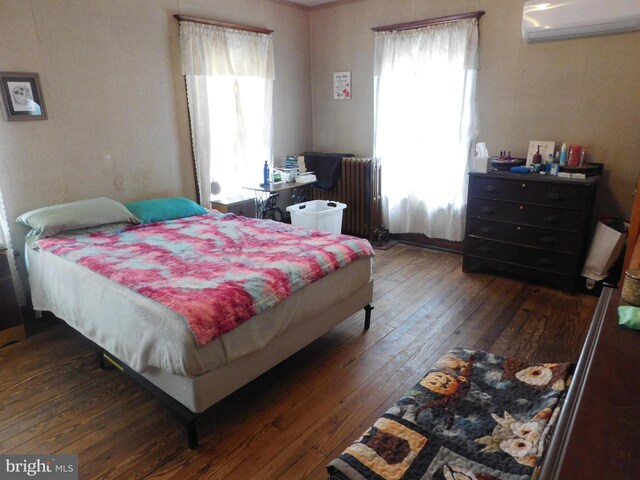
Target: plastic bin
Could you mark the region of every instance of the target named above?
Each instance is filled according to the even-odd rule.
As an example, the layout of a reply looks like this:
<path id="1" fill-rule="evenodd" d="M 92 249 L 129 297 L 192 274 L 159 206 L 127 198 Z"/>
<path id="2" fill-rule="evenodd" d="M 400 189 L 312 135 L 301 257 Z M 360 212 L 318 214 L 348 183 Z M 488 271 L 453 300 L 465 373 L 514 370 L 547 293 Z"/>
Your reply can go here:
<path id="1" fill-rule="evenodd" d="M 287 211 L 290 212 L 292 225 L 309 229 L 340 234 L 342 229 L 342 219 L 343 211 L 348 205 L 339 202 L 320 200 L 314 200 L 297 204 L 287 207 Z"/>

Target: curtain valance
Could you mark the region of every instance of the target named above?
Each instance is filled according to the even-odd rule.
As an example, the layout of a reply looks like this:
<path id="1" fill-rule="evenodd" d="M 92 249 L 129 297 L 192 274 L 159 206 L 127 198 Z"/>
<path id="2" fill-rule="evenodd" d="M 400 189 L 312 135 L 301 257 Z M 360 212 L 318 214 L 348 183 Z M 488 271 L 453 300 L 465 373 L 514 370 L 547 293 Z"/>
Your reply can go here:
<path id="1" fill-rule="evenodd" d="M 274 70 L 273 44 L 271 35 L 238 30 L 186 21 L 180 21 L 180 38 L 182 65 L 182 75 L 255 77 L 274 80 Z M 218 52 L 226 52 L 223 56 Z"/>
<path id="2" fill-rule="evenodd" d="M 448 58 L 447 64 L 452 64 L 451 59 L 456 59 L 455 63 L 465 70 L 477 70 L 478 54 L 478 21 L 475 17 L 450 23 L 439 24 L 402 31 L 381 31 L 375 33 L 376 50 L 375 69 L 374 75 L 379 76 L 384 70 L 397 69 L 401 64 L 408 65 L 417 70 L 425 69 L 425 62 L 432 62 L 434 58 Z M 413 62 L 398 62 L 398 56 L 413 57 Z"/>

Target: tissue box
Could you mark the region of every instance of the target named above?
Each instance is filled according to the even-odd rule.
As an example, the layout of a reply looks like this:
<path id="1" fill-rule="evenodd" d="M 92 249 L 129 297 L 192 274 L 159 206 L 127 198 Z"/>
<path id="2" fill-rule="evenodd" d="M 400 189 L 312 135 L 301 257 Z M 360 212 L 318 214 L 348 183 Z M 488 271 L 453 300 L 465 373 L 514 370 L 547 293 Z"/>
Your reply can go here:
<path id="1" fill-rule="evenodd" d="M 487 173 L 489 170 L 489 158 L 487 157 L 474 157 L 472 161 L 472 172 Z"/>

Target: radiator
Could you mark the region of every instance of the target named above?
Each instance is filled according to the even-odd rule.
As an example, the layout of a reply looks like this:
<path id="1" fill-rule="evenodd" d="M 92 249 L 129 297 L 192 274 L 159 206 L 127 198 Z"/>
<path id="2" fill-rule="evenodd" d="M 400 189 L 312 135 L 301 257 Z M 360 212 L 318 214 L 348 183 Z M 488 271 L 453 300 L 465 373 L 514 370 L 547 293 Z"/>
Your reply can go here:
<path id="1" fill-rule="evenodd" d="M 381 159 L 347 157 L 343 157 L 341 168 L 341 176 L 336 183 L 335 187 L 330 191 L 324 191 L 308 186 L 306 194 L 307 200 L 331 200 L 344 203 L 348 206 L 343 212 L 342 233 L 356 236 L 371 239 L 375 230 L 381 223 Z"/>

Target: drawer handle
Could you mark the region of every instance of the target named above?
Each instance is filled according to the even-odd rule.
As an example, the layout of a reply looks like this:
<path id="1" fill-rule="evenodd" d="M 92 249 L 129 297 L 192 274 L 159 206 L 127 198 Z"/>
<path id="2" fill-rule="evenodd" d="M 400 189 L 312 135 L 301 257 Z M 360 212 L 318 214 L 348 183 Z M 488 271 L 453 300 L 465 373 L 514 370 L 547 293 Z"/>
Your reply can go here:
<path id="1" fill-rule="evenodd" d="M 492 233 L 493 231 L 492 227 L 484 226 L 480 228 L 480 232 L 483 233 Z"/>
<path id="2" fill-rule="evenodd" d="M 481 211 L 483 213 L 491 214 L 494 213 L 494 208 L 492 207 L 486 206 L 482 208 Z"/>
<path id="3" fill-rule="evenodd" d="M 526 188 L 526 183 L 522 183 L 521 187 L 522 185 L 522 188 Z"/>
<path id="4" fill-rule="evenodd" d="M 554 237 L 546 236 L 540 238 L 540 243 L 547 245 L 555 244 L 556 242 L 555 238 Z"/>
<path id="5" fill-rule="evenodd" d="M 549 266 L 553 265 L 554 262 L 550 259 L 545 257 L 541 258 L 539 260 L 540 265 Z"/>
<path id="6" fill-rule="evenodd" d="M 547 223 L 556 224 L 558 221 L 558 217 L 553 215 L 548 215 L 544 217 L 543 216 L 543 221 Z"/>
<path id="7" fill-rule="evenodd" d="M 524 206 L 522 205 L 520 205 L 519 208 L 519 210 L 524 210 Z"/>
<path id="8" fill-rule="evenodd" d="M 489 192 L 493 192 L 495 191 L 495 187 L 493 185 L 489 185 L 485 187 L 485 191 Z"/>
<path id="9" fill-rule="evenodd" d="M 561 199 L 561 195 L 557 193 L 550 193 L 547 195 L 547 199 L 555 201 L 557 201 Z"/>

